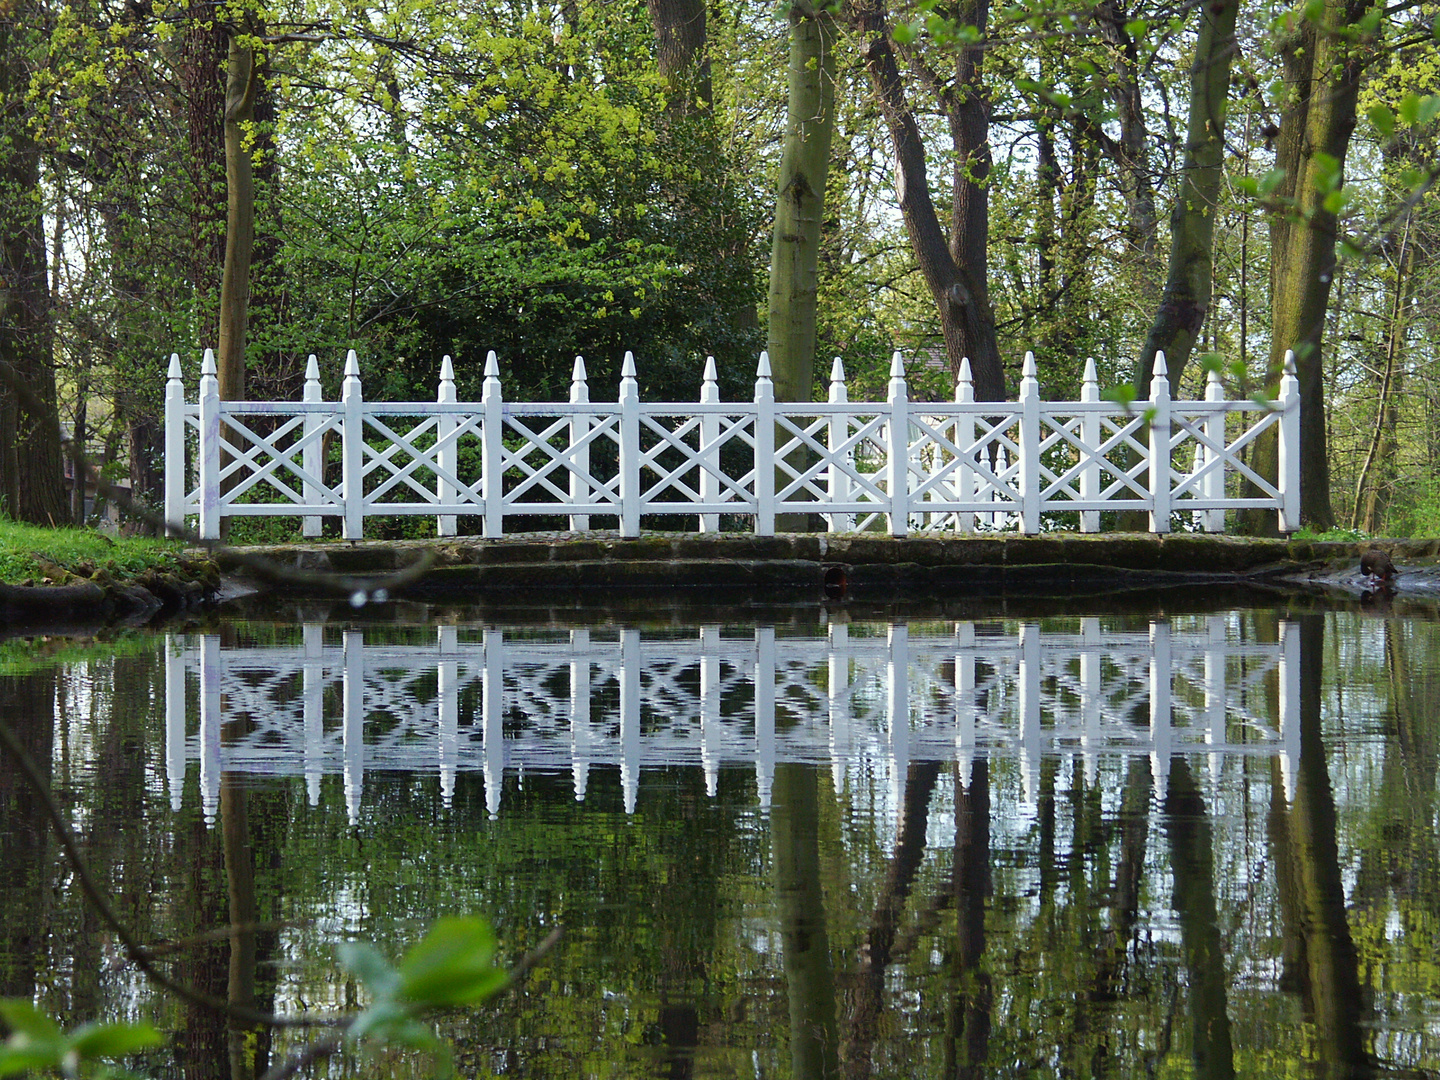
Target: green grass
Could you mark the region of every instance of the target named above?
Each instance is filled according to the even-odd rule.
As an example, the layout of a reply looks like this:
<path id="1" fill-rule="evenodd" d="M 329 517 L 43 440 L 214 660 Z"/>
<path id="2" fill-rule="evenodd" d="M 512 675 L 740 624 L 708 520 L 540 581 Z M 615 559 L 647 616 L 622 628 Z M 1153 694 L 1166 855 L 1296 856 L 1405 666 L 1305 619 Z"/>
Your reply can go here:
<path id="1" fill-rule="evenodd" d="M 79 577 L 89 578 L 101 572 L 118 579 L 129 578 L 150 568 L 172 570 L 178 566 L 183 546 L 179 541 L 142 538 L 114 537 L 94 530 L 67 528 L 54 529 L 21 524 L 0 518 L 0 582 L 9 584 L 34 583 L 61 583 Z"/>

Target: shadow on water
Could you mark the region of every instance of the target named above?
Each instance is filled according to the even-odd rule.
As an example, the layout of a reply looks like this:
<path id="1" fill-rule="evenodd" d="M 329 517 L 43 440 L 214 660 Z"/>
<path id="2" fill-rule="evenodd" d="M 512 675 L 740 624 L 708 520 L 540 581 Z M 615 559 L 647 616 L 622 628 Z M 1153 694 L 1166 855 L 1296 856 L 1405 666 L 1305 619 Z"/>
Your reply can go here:
<path id="1" fill-rule="evenodd" d="M 137 655 L 82 659 L 4 678 L 0 714 L 55 788 L 88 859 L 141 939 L 162 946 L 172 976 L 231 1002 L 286 1014 L 364 1004 L 329 959 L 335 942 L 362 935 L 394 955 L 440 913 L 479 910 L 496 922 L 508 957 L 520 956 L 560 922 L 567 936 L 520 990 L 481 1011 L 442 1019 L 462 1071 L 541 1077 L 589 1074 L 607 1063 L 628 1075 L 828 1078 L 1195 1075 L 1432 1076 L 1440 1067 L 1432 992 L 1440 924 L 1436 805 L 1440 624 L 1288 601 L 1281 609 L 1232 609 L 1223 594 L 1167 591 L 1161 606 L 1126 595 L 1078 614 L 1056 601 L 738 603 L 717 608 L 647 602 L 493 609 L 273 604 L 219 624 L 195 622 Z M 7 756 L 0 760 L 0 988 L 74 1021 L 143 1014 L 174 1036 L 168 1049 L 133 1064 L 155 1075 L 253 1080 L 303 1036 L 239 1023 L 146 989 L 77 891 L 36 797 Z M 400 1055 L 354 1065 L 362 1075 L 422 1075 L 426 1063 Z"/>

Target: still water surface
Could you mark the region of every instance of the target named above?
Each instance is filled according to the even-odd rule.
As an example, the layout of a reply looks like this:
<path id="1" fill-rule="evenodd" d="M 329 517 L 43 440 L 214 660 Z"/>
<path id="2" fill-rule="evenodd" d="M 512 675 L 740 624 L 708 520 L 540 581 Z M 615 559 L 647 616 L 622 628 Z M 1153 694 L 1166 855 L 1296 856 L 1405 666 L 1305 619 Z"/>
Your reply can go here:
<path id="1" fill-rule="evenodd" d="M 364 997 L 335 967 L 334 944 L 361 936 L 398 955 L 441 913 L 481 912 L 495 924 L 506 958 L 520 958 L 560 925 L 565 933 L 514 994 L 442 1024 L 464 1074 L 549 1077 L 1351 1076 L 1440 1073 L 1440 728 L 1440 623 L 1417 619 L 1239 609 L 1219 614 L 963 621 L 799 615 L 773 626 L 586 619 L 573 625 L 440 622 L 228 622 L 197 632 L 128 639 L 114 655 L 66 661 L 4 678 L 4 713 L 50 778 L 90 861 L 143 941 L 181 943 L 168 960 L 177 978 L 281 1013 L 354 1008 Z M 303 1031 L 262 1032 L 232 1059 L 223 1025 L 151 991 L 83 900 L 38 804 L 7 758 L 0 765 L 0 992 L 35 999 L 71 1023 L 102 1016 L 152 1019 L 175 1039 L 139 1066 L 152 1075 L 244 1078 L 301 1045 Z M 320 1075 L 421 1075 L 424 1060 L 349 1055 Z M 263 925 L 255 934 L 202 936 L 232 923 Z"/>

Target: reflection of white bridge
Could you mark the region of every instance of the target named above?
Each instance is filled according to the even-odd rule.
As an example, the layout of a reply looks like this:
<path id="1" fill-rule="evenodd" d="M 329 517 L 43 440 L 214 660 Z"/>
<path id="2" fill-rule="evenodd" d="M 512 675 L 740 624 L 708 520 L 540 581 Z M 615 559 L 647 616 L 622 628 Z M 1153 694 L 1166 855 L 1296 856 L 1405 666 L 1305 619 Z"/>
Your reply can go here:
<path id="1" fill-rule="evenodd" d="M 1028 800 L 1034 798 L 1038 760 L 1046 753 L 1081 754 L 1093 778 L 1098 753 L 1149 753 L 1160 784 L 1172 753 L 1281 754 L 1287 781 L 1298 750 L 1298 636 L 1281 621 L 1278 643 L 1238 642 L 1232 616 L 1151 622 L 1148 631 L 1102 630 L 1099 618 L 1080 618 L 1078 633 L 971 623 L 830 626 L 825 639 L 790 637 L 767 627 L 741 632 L 710 626 L 686 633 L 633 630 L 473 631 L 441 626 L 434 646 L 366 644 L 361 630 L 345 630 L 329 645 L 322 624 L 305 625 L 301 647 L 222 649 L 219 636 L 170 637 L 167 650 L 167 773 L 173 802 L 179 806 L 188 761 L 198 757 L 205 812 L 217 806 L 221 771 L 306 776 L 314 803 L 323 773 L 342 772 L 350 815 L 358 816 L 365 770 L 438 772 L 447 801 L 459 770 L 481 770 L 490 812 L 498 812 L 505 768 L 573 772 L 576 798 L 583 798 L 590 766 L 619 766 L 627 813 L 634 810 L 642 767 L 700 765 L 712 796 L 722 764 L 753 762 L 762 806 L 768 805 L 775 763 L 796 760 L 830 763 L 839 789 L 853 763 L 869 761 L 885 769 L 898 800 L 909 761 L 958 760 L 965 769 L 976 752 L 1018 752 Z M 187 730 L 187 672 L 198 674 L 199 731 Z M 1279 693 L 1269 706 L 1266 679 Z"/>

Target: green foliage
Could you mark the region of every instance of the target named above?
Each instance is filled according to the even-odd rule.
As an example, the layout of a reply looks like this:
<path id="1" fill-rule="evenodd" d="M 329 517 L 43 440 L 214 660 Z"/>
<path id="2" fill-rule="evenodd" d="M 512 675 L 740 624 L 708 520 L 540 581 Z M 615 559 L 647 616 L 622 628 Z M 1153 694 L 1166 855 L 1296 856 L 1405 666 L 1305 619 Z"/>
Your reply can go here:
<path id="1" fill-rule="evenodd" d="M 0 1016 L 12 1032 L 0 1052 L 0 1078 L 25 1073 L 57 1073 L 66 1077 L 113 1077 L 127 1075 L 106 1064 L 108 1060 L 121 1058 L 160 1044 L 163 1037 L 148 1023 L 87 1023 L 66 1031 L 27 1000 L 0 1000 Z"/>

